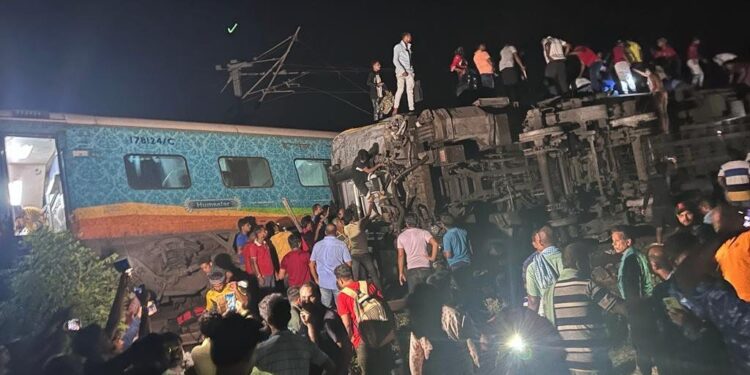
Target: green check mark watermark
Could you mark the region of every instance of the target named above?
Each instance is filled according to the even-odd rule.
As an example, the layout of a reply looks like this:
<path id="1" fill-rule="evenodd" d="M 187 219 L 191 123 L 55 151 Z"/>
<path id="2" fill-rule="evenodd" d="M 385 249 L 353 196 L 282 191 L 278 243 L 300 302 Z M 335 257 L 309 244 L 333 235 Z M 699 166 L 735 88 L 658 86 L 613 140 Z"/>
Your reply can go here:
<path id="1" fill-rule="evenodd" d="M 237 29 L 238 25 L 239 24 L 235 22 L 232 26 L 227 28 L 227 33 L 231 34 Z"/>

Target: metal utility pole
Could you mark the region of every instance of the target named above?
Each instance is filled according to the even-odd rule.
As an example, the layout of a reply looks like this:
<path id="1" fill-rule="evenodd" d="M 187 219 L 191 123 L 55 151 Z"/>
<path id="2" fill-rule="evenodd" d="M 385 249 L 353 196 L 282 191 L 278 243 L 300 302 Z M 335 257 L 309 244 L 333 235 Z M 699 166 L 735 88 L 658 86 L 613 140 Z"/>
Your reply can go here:
<path id="1" fill-rule="evenodd" d="M 310 65 L 294 65 L 289 63 L 289 56 L 294 46 L 299 45 L 305 46 L 298 39 L 302 27 L 297 27 L 294 33 L 264 52 L 249 61 L 230 60 L 225 66 L 217 65 L 215 70 L 228 72 L 228 78 L 221 92 L 225 91 L 231 83 L 233 95 L 243 101 L 254 101 L 260 106 L 271 94 L 285 94 L 284 96 L 295 94 L 311 94 L 326 95 L 360 111 L 369 114 L 370 112 L 339 96 L 341 94 L 351 94 L 360 95 L 368 93 L 366 88 L 356 84 L 346 74 L 364 74 L 370 69 L 334 67 L 324 62 L 323 66 L 317 67 Z M 299 80 L 305 77 L 323 74 L 334 74 L 339 78 L 344 80 L 351 87 L 343 89 L 326 84 L 325 87 L 318 88 L 302 84 Z M 334 82 L 334 80 L 329 80 L 325 82 Z"/>
<path id="2" fill-rule="evenodd" d="M 301 27 L 297 27 L 295 33 L 249 61 L 242 61 L 232 60 L 225 66 L 216 66 L 216 71 L 228 71 L 229 77 L 221 92 L 223 92 L 231 82 L 234 96 L 246 100 L 257 97 L 260 104 L 269 94 L 284 93 L 291 93 L 295 91 L 288 89 L 296 86 L 295 81 L 310 73 L 306 71 L 288 71 L 283 69 L 292 48 L 297 41 Z M 252 77 L 256 81 L 244 92 L 242 85 L 242 77 Z M 272 64 L 269 68 L 261 72 L 243 72 L 243 69 L 255 68 L 260 65 L 265 65 Z M 287 79 L 274 85 L 279 76 L 289 77 Z M 284 51 L 277 57 L 268 57 L 280 50 Z"/>

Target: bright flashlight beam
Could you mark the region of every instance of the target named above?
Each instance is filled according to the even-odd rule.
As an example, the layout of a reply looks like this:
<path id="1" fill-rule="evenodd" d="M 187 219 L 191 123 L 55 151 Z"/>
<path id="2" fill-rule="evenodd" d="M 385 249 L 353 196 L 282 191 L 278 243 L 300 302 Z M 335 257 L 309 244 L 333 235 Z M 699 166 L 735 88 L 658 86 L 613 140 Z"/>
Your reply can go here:
<path id="1" fill-rule="evenodd" d="M 524 351 L 526 348 L 526 344 L 522 337 L 518 334 L 514 334 L 510 339 L 507 344 L 510 349 L 517 351 Z"/>

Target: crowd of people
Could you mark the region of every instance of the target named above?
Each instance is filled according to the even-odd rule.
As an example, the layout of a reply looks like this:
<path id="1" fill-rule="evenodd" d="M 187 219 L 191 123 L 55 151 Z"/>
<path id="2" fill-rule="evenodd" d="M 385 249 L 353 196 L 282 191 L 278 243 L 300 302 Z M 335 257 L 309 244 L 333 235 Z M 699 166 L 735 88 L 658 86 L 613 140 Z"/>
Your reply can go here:
<path id="1" fill-rule="evenodd" d="M 254 217 L 239 218 L 233 244 L 234 254 L 220 253 L 198 259 L 196 263 L 206 279 L 205 305 L 185 313 L 199 320 L 201 341 L 188 352 L 176 333 L 151 333 L 150 316 L 154 314 L 154 294 L 140 285 L 129 303 L 125 303 L 131 282 L 129 272 L 122 273 L 108 324 L 60 332 L 66 311 L 57 314 L 39 336 L 0 347 L 0 374 L 107 374 L 348 374 L 355 366 L 359 374 L 399 374 L 407 370 L 412 374 L 492 374 L 502 366 L 522 367 L 531 373 L 609 374 L 612 370 L 606 314 L 614 314 L 626 320 L 641 374 L 648 375 L 656 368 L 659 374 L 750 374 L 750 192 L 750 165 L 747 153 L 729 149 L 730 160 L 721 167 L 716 180 L 725 193 L 719 203 L 712 197 L 674 202 L 667 163 L 657 163 L 643 200 L 642 213 L 650 212 L 656 240 L 640 250 L 635 228 L 620 225 L 610 229 L 613 252 L 619 256 L 612 289 L 592 277 L 590 258 L 596 246 L 576 237 L 563 243 L 553 227 L 544 224 L 531 237 L 532 254 L 522 263 L 521 277 L 526 296 L 524 309 L 513 309 L 514 301 L 503 301 L 507 308 L 502 314 L 486 314 L 473 292 L 477 289 L 473 249 L 468 233 L 449 213 L 439 216 L 439 234 L 423 229 L 417 215 L 406 214 L 403 228 L 395 239 L 397 284 L 408 290 L 404 306 L 394 306 L 385 299 L 385 285 L 368 239 L 367 227 L 379 214 L 369 179 L 380 167 L 367 150 L 361 150 L 353 164 L 355 186 L 370 206 L 362 214 L 357 210 L 315 204 L 309 215 L 284 223 L 258 223 Z M 658 67 L 646 65 L 639 45 L 632 41 L 617 41 L 610 55 L 621 93 L 637 92 L 645 84 L 666 112 L 666 78 L 679 77 L 682 64 L 675 50 L 662 38 L 652 56 Z M 565 60 L 573 54 L 581 61 L 580 78 L 587 69 L 593 92 L 607 91 L 604 54 L 548 36 L 541 41 L 546 64 L 544 73 L 551 95 L 565 95 L 569 90 Z M 485 44 L 478 45 L 473 57 L 477 85 L 494 90 L 498 75 L 512 93 L 518 82 L 529 77 L 516 46 L 504 44 L 496 65 Z M 405 92 L 410 112 L 414 110 L 416 83 L 411 58 L 411 35 L 407 32 L 393 49 L 398 88 L 392 102 L 394 115 Z M 382 101 L 389 94 L 380 75 L 381 64 L 375 61 L 368 81 L 376 120 L 384 116 Z M 698 38 L 688 47 L 687 62 L 696 88 L 704 83 Z M 450 67 L 462 84 L 475 73 L 459 47 Z M 740 81 L 750 77 L 730 53 L 714 59 Z M 399 323 L 393 310 L 401 310 L 406 323 Z M 399 328 L 409 332 L 406 340 L 399 340 Z"/>
<path id="2" fill-rule="evenodd" d="M 610 229 L 613 253 L 619 257 L 611 286 L 592 275 L 591 258 L 596 245 L 584 239 L 568 238 L 564 244 L 556 229 L 547 224 L 534 231 L 530 243 L 535 251 L 522 263 L 525 308 L 514 308 L 511 300 L 501 312 L 488 313 L 471 294 L 479 288 L 470 234 L 449 214 L 439 216 L 439 236 L 421 228 L 417 215 L 407 214 L 403 229 L 395 239 L 397 283 L 409 290 L 403 302 L 385 300 L 384 283 L 368 241 L 367 226 L 379 213 L 372 202 L 364 218 L 357 211 L 317 205 L 298 222 L 258 224 L 253 216 L 240 219 L 234 242 L 235 254 L 221 253 L 196 260 L 206 279 L 205 306 L 191 310 L 200 325 L 201 342 L 188 351 L 177 334 L 150 332 L 154 294 L 142 286 L 134 289 L 135 299 L 125 304 L 131 282 L 129 272 L 122 273 L 106 327 L 88 325 L 77 331 L 60 330 L 67 311 L 59 312 L 39 335 L 0 347 L 0 374 L 310 374 L 348 374 L 356 367 L 359 374 L 490 374 L 517 368 L 522 373 L 569 374 L 611 374 L 609 314 L 626 323 L 641 374 L 668 374 L 745 374 L 750 372 L 750 224 L 750 164 L 745 153 L 730 149 L 732 159 L 722 166 L 716 181 L 724 191 L 719 203 L 711 196 L 675 201 L 668 170 L 661 163 L 649 181 L 642 211 L 650 211 L 657 240 L 641 248 L 634 226 L 617 226 Z"/>
<path id="3" fill-rule="evenodd" d="M 557 37 L 547 36 L 541 40 L 543 58 L 546 64 L 543 74 L 543 82 L 549 96 L 567 95 L 578 92 L 587 93 L 604 93 L 615 95 L 649 92 L 653 96 L 654 107 L 661 121 L 661 126 L 665 133 L 670 133 L 667 111 L 669 92 L 681 85 L 691 85 L 695 88 L 702 88 L 705 80 L 704 68 L 710 63 L 701 52 L 701 38 L 693 38 L 681 57 L 665 37 L 659 38 L 649 57 L 638 42 L 631 40 L 617 40 L 610 50 L 597 51 L 585 45 L 574 45 Z M 519 83 L 530 78 L 526 66 L 517 48 L 511 43 L 504 44 L 494 60 L 486 44 L 480 43 L 469 60 L 462 47 L 456 48 L 449 69 L 457 75 L 456 97 L 469 89 L 480 90 L 493 95 L 501 93 L 509 98 L 515 107 L 520 104 Z M 381 76 L 381 61 L 373 61 L 367 83 L 373 107 L 373 117 L 376 122 L 389 113 L 393 115 L 398 113 L 403 94 L 406 94 L 409 112 L 415 111 L 415 97 L 421 97 L 419 81 L 415 77 L 415 71 L 412 61 L 412 34 L 407 32 L 402 34 L 401 41 L 394 46 L 393 57 L 397 87 L 395 95 L 391 94 Z M 729 83 L 737 86 L 742 97 L 750 91 L 750 63 L 738 62 L 738 55 L 724 51 L 711 60 L 729 75 Z M 569 74 L 567 62 L 574 55 L 581 69 L 572 81 Z M 690 72 L 689 80 L 683 76 L 683 62 Z"/>
<path id="4" fill-rule="evenodd" d="M 730 149 L 728 153 L 732 159 L 723 165 L 717 177 L 718 183 L 725 191 L 719 204 L 710 196 L 674 203 L 667 171 L 662 164 L 650 181 L 643 208 L 650 206 L 657 240 L 639 251 L 634 227 L 616 226 L 610 230 L 613 251 L 621 257 L 615 273 L 616 288 L 609 290 L 592 280 L 589 258 L 592 249 L 582 242 L 574 242 L 559 248 L 552 227 L 544 226 L 533 234 L 532 245 L 536 250 L 524 264 L 528 308 L 546 318 L 557 327 L 570 373 L 606 374 L 612 371 L 603 312 L 625 316 L 636 353 L 636 362 L 641 374 L 651 374 L 656 367 L 659 374 L 741 374 L 750 372 L 750 292 L 750 230 L 750 195 L 750 166 L 747 154 Z"/>

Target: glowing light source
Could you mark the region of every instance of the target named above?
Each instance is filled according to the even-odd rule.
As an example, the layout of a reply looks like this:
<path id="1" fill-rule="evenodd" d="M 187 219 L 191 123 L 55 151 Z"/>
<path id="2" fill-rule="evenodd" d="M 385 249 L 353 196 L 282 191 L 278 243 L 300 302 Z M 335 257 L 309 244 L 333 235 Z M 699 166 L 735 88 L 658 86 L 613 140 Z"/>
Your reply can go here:
<path id="1" fill-rule="evenodd" d="M 518 352 L 522 352 L 525 351 L 527 347 L 525 342 L 523 338 L 519 334 L 515 334 L 508 340 L 507 345 L 510 349 Z"/>
<path id="2" fill-rule="evenodd" d="M 15 161 L 22 160 L 28 158 L 32 151 L 33 146 L 29 144 L 22 144 L 14 139 L 10 139 L 6 144 L 6 150 L 8 157 L 11 161 Z"/>
<path id="3" fill-rule="evenodd" d="M 9 189 L 9 198 L 11 206 L 21 206 L 22 202 L 23 184 L 22 180 L 11 181 L 8 185 Z"/>

